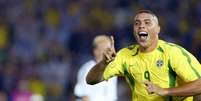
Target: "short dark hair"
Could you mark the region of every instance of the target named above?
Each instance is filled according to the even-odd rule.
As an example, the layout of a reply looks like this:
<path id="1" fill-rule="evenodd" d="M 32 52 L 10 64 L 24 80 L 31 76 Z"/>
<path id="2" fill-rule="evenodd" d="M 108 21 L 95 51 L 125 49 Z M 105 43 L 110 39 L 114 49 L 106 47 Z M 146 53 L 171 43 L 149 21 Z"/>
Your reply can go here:
<path id="1" fill-rule="evenodd" d="M 135 15 L 142 13 L 147 13 L 152 15 L 156 17 L 158 17 L 150 10 L 141 10 L 137 11 L 137 13 Z"/>
<path id="2" fill-rule="evenodd" d="M 159 25 L 158 17 L 155 15 L 155 13 L 150 10 L 139 10 L 135 15 L 136 18 L 136 15 L 143 13 L 147 13 L 150 14 L 155 18 L 156 18 L 158 25 Z"/>

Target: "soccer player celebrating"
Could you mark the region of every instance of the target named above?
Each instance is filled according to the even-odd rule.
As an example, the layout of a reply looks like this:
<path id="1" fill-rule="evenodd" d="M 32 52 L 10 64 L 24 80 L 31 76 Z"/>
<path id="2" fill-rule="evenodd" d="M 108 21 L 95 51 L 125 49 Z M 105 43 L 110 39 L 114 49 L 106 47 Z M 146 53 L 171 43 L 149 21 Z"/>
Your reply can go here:
<path id="1" fill-rule="evenodd" d="M 138 44 L 135 44 L 128 47 L 122 49 L 116 54 L 113 37 L 111 37 L 112 41 L 112 47 L 105 50 L 104 57 L 101 62 L 97 63 L 89 72 L 86 79 L 88 84 L 95 84 L 104 80 L 108 81 L 107 80 L 112 77 L 117 76 L 124 76 L 126 79 L 131 89 L 132 93 L 132 101 L 182 101 L 192 101 L 193 99 L 192 95 L 196 95 L 201 93 L 201 66 L 197 59 L 190 53 L 183 48 L 175 44 L 164 41 L 159 39 L 158 35 L 160 31 L 160 27 L 158 21 L 158 19 L 156 15 L 150 11 L 146 10 L 140 10 L 134 18 L 134 25 L 133 29 L 134 31 L 134 35 Z"/>

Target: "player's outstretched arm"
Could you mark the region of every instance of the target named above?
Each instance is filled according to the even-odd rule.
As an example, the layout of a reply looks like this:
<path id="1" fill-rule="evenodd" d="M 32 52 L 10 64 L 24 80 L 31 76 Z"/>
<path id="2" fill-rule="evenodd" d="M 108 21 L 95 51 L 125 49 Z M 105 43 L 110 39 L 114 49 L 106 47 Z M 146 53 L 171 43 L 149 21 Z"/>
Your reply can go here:
<path id="1" fill-rule="evenodd" d="M 116 52 L 114 46 L 114 40 L 112 36 L 111 37 L 111 44 L 112 44 L 110 48 L 106 48 L 108 49 L 104 50 L 103 57 L 102 61 L 98 63 L 89 71 L 87 75 L 86 80 L 87 83 L 92 85 L 95 84 L 99 83 L 99 82 L 103 81 L 103 73 L 107 65 L 113 60 L 114 60 L 115 56 L 116 56 Z"/>
<path id="2" fill-rule="evenodd" d="M 102 61 L 98 63 L 88 72 L 86 79 L 86 82 L 91 85 L 97 84 L 98 83 L 102 81 L 103 81 L 103 73 L 105 69 L 105 68 L 107 65 L 108 64 L 104 61 Z"/>
<path id="3" fill-rule="evenodd" d="M 201 94 L 201 79 L 199 79 L 194 81 L 193 81 L 177 87 L 169 88 L 162 88 L 148 81 L 144 82 L 146 86 L 147 91 L 150 93 L 155 93 L 162 96 L 191 96 Z"/>

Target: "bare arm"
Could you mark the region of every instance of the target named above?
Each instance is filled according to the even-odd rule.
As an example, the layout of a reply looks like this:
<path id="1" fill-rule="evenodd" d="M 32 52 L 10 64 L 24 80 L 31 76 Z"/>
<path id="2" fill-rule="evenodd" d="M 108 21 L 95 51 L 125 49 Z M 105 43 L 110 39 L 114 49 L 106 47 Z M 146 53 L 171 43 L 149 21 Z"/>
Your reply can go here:
<path id="1" fill-rule="evenodd" d="M 95 84 L 99 83 L 99 82 L 103 81 L 103 76 L 102 78 L 103 74 L 103 73 L 105 69 L 105 68 L 107 65 L 108 64 L 104 61 L 100 61 L 102 62 L 97 63 L 89 72 L 87 75 L 86 79 L 87 83 L 92 85 Z"/>
<path id="2" fill-rule="evenodd" d="M 155 93 L 162 96 L 189 96 L 201 94 L 201 79 L 200 79 L 193 81 L 177 87 L 169 88 L 162 88 L 148 81 L 144 82 L 147 87 L 148 88 L 146 88 L 149 93 Z"/>
<path id="3" fill-rule="evenodd" d="M 200 79 L 193 81 L 185 84 L 181 86 L 173 88 L 169 88 L 165 89 L 167 90 L 167 95 L 174 96 L 187 96 L 196 95 L 201 93 L 201 79 Z"/>
<path id="4" fill-rule="evenodd" d="M 104 54 L 102 61 L 98 63 L 91 69 L 87 75 L 86 79 L 87 83 L 92 85 L 95 84 L 99 83 L 99 82 L 103 81 L 103 73 L 107 65 L 113 60 L 114 60 L 116 54 L 114 46 L 114 40 L 112 36 L 111 39 L 111 45 L 112 43 L 111 47 L 105 50 L 104 51 L 103 56 Z"/>

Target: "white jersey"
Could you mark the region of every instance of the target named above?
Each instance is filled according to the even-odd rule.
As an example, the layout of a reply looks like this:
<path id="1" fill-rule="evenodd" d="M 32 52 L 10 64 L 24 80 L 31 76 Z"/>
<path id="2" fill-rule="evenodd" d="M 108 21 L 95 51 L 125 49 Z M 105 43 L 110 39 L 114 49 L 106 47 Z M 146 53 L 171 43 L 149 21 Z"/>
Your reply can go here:
<path id="1" fill-rule="evenodd" d="M 74 94 L 79 97 L 88 96 L 90 100 L 91 101 L 116 101 L 117 99 L 117 77 L 114 77 L 108 80 L 107 82 L 105 81 L 99 83 L 94 85 L 88 85 L 86 82 L 86 78 L 87 74 L 89 71 L 96 63 L 94 60 L 90 60 L 81 67 L 78 73 L 77 82 L 77 83 L 74 90 Z"/>

